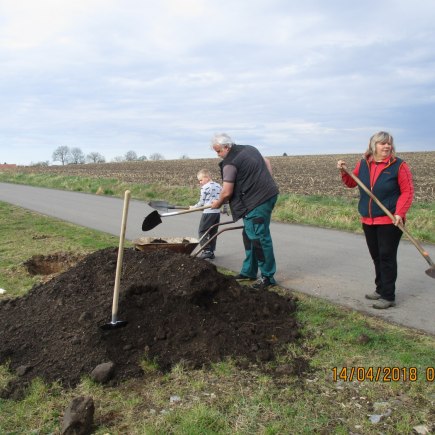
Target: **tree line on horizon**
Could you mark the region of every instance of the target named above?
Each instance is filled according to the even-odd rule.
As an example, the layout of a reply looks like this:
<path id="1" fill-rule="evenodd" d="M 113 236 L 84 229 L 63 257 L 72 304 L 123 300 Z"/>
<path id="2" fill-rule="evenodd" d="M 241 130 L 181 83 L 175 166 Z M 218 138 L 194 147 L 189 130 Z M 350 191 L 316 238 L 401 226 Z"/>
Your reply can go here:
<path id="1" fill-rule="evenodd" d="M 101 154 L 97 152 L 91 152 L 86 155 L 79 147 L 60 146 L 53 151 L 52 158 L 52 162 L 59 162 L 63 165 L 94 163 L 106 163 L 106 158 Z M 131 150 L 122 156 L 117 156 L 111 160 L 114 162 L 121 162 L 126 161 L 130 162 L 152 160 L 152 161 L 163 160 L 165 159 L 163 155 L 157 152 L 152 154 L 148 157 L 144 155 L 138 156 L 136 152 Z M 30 166 L 50 166 L 50 161 L 40 161 L 42 162 L 31 163 Z M 188 159 L 188 155 L 182 155 L 180 159 Z"/>
<path id="2" fill-rule="evenodd" d="M 91 152 L 86 155 L 79 147 L 60 146 L 54 150 L 52 154 L 52 162 L 59 162 L 63 165 L 81 164 L 94 163 L 92 164 L 106 163 L 106 158 L 101 154 L 97 152 Z M 122 156 L 117 156 L 112 159 L 111 162 L 126 162 L 145 161 L 149 160 L 152 161 L 165 160 L 164 156 L 157 152 L 152 154 L 148 157 L 144 155 L 138 156 L 136 152 L 131 150 Z M 31 162 L 29 166 L 50 166 L 50 161 L 46 160 L 47 161 Z M 189 155 L 184 154 L 179 157 L 180 160 L 189 159 Z M 283 156 L 287 156 L 287 153 L 283 152 Z"/>

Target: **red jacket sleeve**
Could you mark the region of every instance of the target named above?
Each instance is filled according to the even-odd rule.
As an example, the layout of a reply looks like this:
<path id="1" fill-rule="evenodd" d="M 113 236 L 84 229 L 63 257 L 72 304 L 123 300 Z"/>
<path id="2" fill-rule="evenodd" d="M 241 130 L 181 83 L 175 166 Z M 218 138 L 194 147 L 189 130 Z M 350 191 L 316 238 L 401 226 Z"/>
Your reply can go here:
<path id="1" fill-rule="evenodd" d="M 414 188 L 413 184 L 412 175 L 408 165 L 403 161 L 399 170 L 398 175 L 398 181 L 401 193 L 397 201 L 396 210 L 395 214 L 405 218 L 406 214 L 410 207 L 412 203 L 414 195 Z"/>
<path id="2" fill-rule="evenodd" d="M 350 175 L 349 176 L 346 172 L 342 172 L 341 174 L 343 183 L 348 187 L 351 188 L 353 188 L 357 186 L 357 184 Z M 360 167 L 361 161 L 359 161 L 352 172 L 353 172 L 354 176 L 355 174 L 358 178 L 359 173 L 359 169 Z"/>

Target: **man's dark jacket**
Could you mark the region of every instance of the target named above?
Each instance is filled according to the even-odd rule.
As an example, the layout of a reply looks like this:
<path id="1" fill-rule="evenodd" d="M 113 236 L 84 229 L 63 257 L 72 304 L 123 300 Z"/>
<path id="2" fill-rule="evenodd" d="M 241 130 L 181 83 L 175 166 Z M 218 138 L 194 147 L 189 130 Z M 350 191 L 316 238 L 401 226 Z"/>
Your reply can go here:
<path id="1" fill-rule="evenodd" d="M 255 147 L 248 145 L 232 145 L 228 154 L 219 164 L 223 178 L 223 170 L 226 165 L 232 165 L 237 168 L 237 172 L 233 194 L 229 201 L 233 219 L 236 221 L 244 216 L 258 206 L 279 193 L 278 188 L 267 167 L 263 157 Z"/>

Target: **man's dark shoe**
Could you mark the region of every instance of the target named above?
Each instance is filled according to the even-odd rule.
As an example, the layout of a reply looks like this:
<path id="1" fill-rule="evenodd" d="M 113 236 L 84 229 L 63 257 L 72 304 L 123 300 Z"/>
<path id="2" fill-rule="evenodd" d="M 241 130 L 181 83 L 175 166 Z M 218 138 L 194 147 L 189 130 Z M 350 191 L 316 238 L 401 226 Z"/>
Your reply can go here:
<path id="1" fill-rule="evenodd" d="M 368 294 L 365 295 L 365 298 L 371 300 L 377 300 L 381 299 L 381 295 L 375 291 L 375 292 Z"/>
<path id="2" fill-rule="evenodd" d="M 267 277 L 262 277 L 260 278 L 250 287 L 256 290 L 265 290 L 269 288 L 270 287 L 276 285 L 273 283 L 271 283 L 270 279 Z"/>
<path id="3" fill-rule="evenodd" d="M 209 259 L 211 260 L 215 258 L 215 256 L 213 252 L 209 251 L 203 251 L 199 256 L 198 254 L 198 258 L 205 259 Z"/>
<path id="4" fill-rule="evenodd" d="M 249 277 L 245 275 L 241 274 L 239 274 L 233 277 L 235 278 L 233 279 L 238 280 L 247 280 L 254 281 L 256 278 Z"/>
<path id="5" fill-rule="evenodd" d="M 380 309 L 386 309 L 390 307 L 394 307 L 396 305 L 395 301 L 391 301 L 380 298 L 380 299 L 376 301 L 373 305 L 373 308 Z"/>

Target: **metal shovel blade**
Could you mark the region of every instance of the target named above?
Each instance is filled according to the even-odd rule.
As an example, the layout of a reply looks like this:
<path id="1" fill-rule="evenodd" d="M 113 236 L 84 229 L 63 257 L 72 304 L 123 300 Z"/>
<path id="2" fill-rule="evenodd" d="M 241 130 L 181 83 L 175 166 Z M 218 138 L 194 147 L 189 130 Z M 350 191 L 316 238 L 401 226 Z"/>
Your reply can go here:
<path id="1" fill-rule="evenodd" d="M 159 212 L 155 210 L 145 217 L 145 218 L 142 224 L 142 231 L 147 231 L 151 230 L 161 223 L 162 223 L 162 221 Z"/>
<path id="2" fill-rule="evenodd" d="M 112 321 L 108 323 L 101 325 L 100 328 L 104 330 L 109 330 L 118 329 L 126 326 L 128 323 L 127 321 L 119 320 L 115 321 Z"/>
<path id="3" fill-rule="evenodd" d="M 426 274 L 432 278 L 435 278 L 435 266 L 433 266 L 431 267 L 425 271 Z"/>
<path id="4" fill-rule="evenodd" d="M 174 205 L 170 204 L 166 201 L 160 200 L 154 200 L 147 203 L 152 208 L 159 210 L 166 211 L 169 209 L 187 209 L 190 207 Z"/>
<path id="5" fill-rule="evenodd" d="M 196 212 L 211 208 L 211 205 L 204 205 L 206 206 L 191 208 L 179 211 L 166 213 L 159 213 L 157 209 L 151 213 L 147 216 L 145 218 L 142 224 L 142 231 L 148 231 L 152 229 L 161 223 L 162 223 L 161 217 L 175 216 L 183 214 Z"/>

